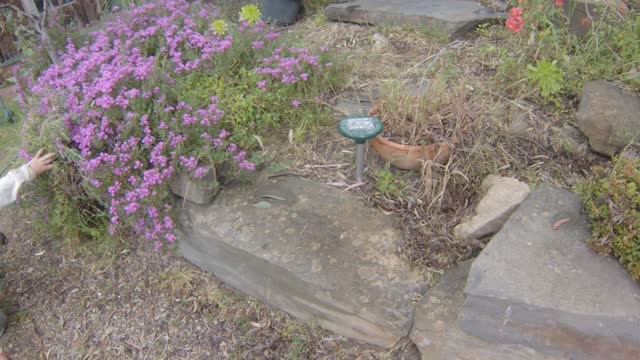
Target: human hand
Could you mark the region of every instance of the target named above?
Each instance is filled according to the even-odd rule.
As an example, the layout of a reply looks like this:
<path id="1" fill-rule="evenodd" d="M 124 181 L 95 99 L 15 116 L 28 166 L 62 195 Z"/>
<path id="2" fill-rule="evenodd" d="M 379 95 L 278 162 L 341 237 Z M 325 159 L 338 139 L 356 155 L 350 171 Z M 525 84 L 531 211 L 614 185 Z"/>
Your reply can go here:
<path id="1" fill-rule="evenodd" d="M 43 156 L 44 148 L 41 148 L 36 154 L 33 158 L 28 164 L 28 165 L 33 171 L 36 177 L 37 176 L 52 169 L 54 166 L 53 162 L 55 159 L 55 153 L 49 153 Z"/>

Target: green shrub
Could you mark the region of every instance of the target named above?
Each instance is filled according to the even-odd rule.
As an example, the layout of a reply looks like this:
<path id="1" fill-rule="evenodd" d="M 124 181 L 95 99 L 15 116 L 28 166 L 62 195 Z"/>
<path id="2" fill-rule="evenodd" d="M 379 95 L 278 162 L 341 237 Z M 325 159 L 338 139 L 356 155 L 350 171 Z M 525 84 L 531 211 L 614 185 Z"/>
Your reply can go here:
<path id="1" fill-rule="evenodd" d="M 585 209 L 590 221 L 593 234 L 593 238 L 589 242 L 593 249 L 603 254 L 610 254 L 616 257 L 619 261 L 630 273 L 633 279 L 640 280 L 640 207 L 640 161 L 620 158 L 612 169 L 597 169 L 595 179 L 580 184 L 577 189 L 581 195 Z"/>

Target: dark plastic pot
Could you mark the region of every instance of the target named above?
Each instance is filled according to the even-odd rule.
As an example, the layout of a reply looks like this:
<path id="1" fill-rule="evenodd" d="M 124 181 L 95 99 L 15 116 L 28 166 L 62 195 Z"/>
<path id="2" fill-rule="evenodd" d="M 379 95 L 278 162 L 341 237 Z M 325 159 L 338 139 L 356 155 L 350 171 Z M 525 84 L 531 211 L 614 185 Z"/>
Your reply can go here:
<path id="1" fill-rule="evenodd" d="M 279 25 L 290 25 L 295 23 L 298 18 L 303 12 L 304 7 L 303 0 L 262 0 L 262 9 L 263 19 L 268 22 L 275 23 Z"/>

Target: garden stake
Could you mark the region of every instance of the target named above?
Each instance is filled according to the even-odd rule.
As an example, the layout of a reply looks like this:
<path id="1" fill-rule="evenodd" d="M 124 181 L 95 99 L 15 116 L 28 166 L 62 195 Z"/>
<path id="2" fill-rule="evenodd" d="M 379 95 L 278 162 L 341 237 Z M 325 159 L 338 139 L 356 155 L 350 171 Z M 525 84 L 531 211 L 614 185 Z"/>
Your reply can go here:
<path id="1" fill-rule="evenodd" d="M 358 183 L 364 183 L 364 153 L 366 141 L 380 134 L 383 128 L 383 124 L 378 118 L 365 115 L 352 115 L 340 121 L 338 125 L 338 129 L 341 134 L 346 137 L 355 140 L 356 144 L 356 179 Z"/>

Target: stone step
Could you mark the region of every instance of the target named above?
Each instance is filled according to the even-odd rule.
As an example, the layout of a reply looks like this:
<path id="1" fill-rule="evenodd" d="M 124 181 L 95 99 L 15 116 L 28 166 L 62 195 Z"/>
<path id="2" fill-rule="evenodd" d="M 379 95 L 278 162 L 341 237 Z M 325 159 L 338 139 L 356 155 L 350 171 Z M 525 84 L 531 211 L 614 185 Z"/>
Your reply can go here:
<path id="1" fill-rule="evenodd" d="M 493 238 L 471 266 L 465 290 L 466 296 L 459 323 L 460 327 L 467 333 L 494 344 L 524 345 L 542 353 L 574 359 L 640 360 L 640 288 L 613 258 L 600 256 L 591 250 L 585 242 L 592 236 L 578 197 L 563 189 L 549 185 L 544 185 L 531 194 Z M 554 225 L 565 219 L 571 219 L 554 230 Z"/>
<path id="2" fill-rule="evenodd" d="M 498 19 L 505 16 L 504 13 L 496 12 L 484 6 L 473 0 L 352 0 L 330 4 L 325 11 L 326 17 L 331 20 L 376 25 L 421 26 L 451 34 L 457 34 L 474 29 L 479 23 L 494 22 Z"/>
<path id="3" fill-rule="evenodd" d="M 402 233 L 393 226 L 392 218 L 365 206 L 360 199 L 338 189 L 292 176 L 270 178 L 263 172 L 252 186 L 233 185 L 223 190 L 211 205 L 203 206 L 188 204 L 181 211 L 180 218 L 183 234 L 179 245 L 184 257 L 240 291 L 281 309 L 303 320 L 312 321 L 339 334 L 383 347 L 391 347 L 408 334 L 412 324 L 413 310 L 412 300 L 424 292 L 428 280 L 421 272 L 413 268 L 396 253 Z"/>
<path id="4" fill-rule="evenodd" d="M 424 297 L 416 304 L 414 323 L 410 337 L 420 350 L 423 360 L 554 360 L 563 358 L 543 354 L 523 345 L 494 344 L 486 342 L 476 337 L 464 333 L 458 326 L 458 319 L 465 301 L 464 290 L 467 276 L 471 264 L 470 260 L 459 264 L 445 272 L 434 287 L 428 290 Z"/>

